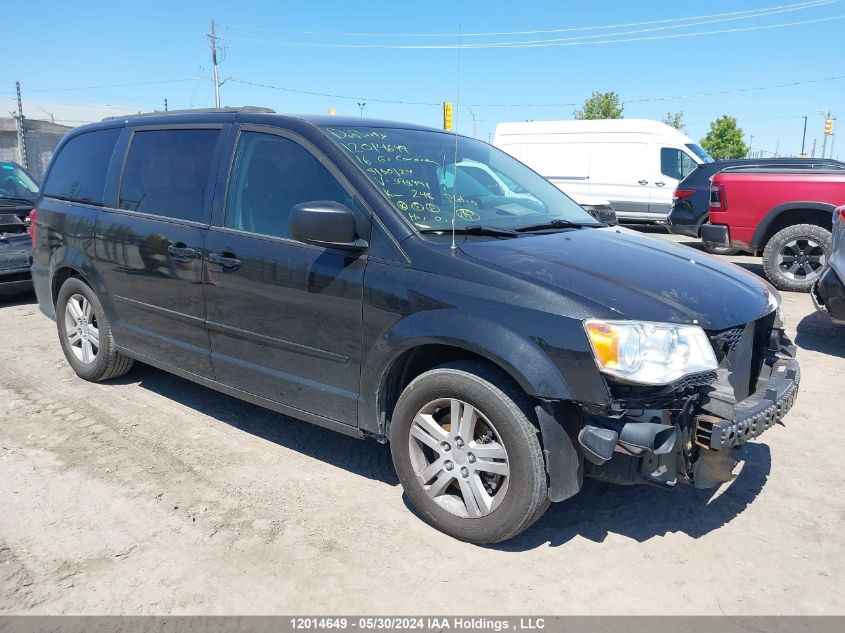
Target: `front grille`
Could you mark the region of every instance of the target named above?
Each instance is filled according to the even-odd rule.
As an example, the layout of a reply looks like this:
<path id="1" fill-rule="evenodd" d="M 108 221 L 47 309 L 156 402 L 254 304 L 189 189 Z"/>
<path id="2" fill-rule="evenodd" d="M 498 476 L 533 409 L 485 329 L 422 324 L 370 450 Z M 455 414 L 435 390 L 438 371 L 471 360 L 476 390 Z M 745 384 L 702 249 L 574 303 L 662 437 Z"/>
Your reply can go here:
<path id="1" fill-rule="evenodd" d="M 586 211 L 598 221 L 610 224 L 615 224 L 617 221 L 617 216 L 612 206 L 608 205 L 585 205 L 584 207 Z"/>

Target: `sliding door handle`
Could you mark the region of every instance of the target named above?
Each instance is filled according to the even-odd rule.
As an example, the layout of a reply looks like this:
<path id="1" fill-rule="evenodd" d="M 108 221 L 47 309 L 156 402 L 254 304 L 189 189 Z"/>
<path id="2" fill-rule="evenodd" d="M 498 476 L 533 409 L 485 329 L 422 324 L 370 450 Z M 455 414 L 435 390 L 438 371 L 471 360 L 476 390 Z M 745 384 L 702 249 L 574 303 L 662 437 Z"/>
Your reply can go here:
<path id="1" fill-rule="evenodd" d="M 232 253 L 225 252 L 223 253 L 210 253 L 207 257 L 207 261 L 210 263 L 221 265 L 224 269 L 234 269 L 240 266 L 242 262 Z"/>
<path id="2" fill-rule="evenodd" d="M 198 255 L 198 251 L 182 242 L 178 242 L 167 247 L 169 254 L 178 259 L 190 259 L 194 258 Z"/>
<path id="3" fill-rule="evenodd" d="M 643 186 L 648 184 L 648 181 L 643 179 L 638 181 L 638 184 L 643 185 Z"/>

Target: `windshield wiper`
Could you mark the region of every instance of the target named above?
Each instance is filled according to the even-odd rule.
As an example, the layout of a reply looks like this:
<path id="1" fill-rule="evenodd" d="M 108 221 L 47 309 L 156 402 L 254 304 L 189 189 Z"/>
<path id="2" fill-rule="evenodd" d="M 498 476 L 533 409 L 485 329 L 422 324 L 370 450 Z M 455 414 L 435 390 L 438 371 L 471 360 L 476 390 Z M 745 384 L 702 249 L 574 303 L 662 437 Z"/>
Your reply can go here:
<path id="1" fill-rule="evenodd" d="M 455 227 L 455 234 L 478 236 L 484 236 L 508 238 L 517 237 L 517 232 L 513 230 L 489 226 L 477 225 L 472 225 L 464 227 Z M 440 233 L 446 235 L 451 234 L 451 228 L 445 228 L 441 229 L 421 229 L 420 233 Z"/>
<path id="2" fill-rule="evenodd" d="M 530 232 L 568 228 L 581 228 L 587 226 L 602 226 L 602 223 L 583 223 L 560 219 L 555 219 L 547 222 L 515 228 L 514 231 L 521 233 L 526 232 Z"/>

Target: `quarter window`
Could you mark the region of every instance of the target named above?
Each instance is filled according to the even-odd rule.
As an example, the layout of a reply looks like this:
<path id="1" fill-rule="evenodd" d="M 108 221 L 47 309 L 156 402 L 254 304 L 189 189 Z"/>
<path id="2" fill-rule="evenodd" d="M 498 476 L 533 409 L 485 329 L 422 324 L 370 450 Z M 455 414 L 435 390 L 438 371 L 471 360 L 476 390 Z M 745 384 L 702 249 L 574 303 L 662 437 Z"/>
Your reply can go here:
<path id="1" fill-rule="evenodd" d="M 219 136 L 219 129 L 188 130 L 182 129 L 136 131 L 133 136 L 124 168 L 118 208 L 192 221 L 207 221 L 204 211 L 212 158 Z"/>
<path id="2" fill-rule="evenodd" d="M 292 207 L 302 203 L 317 201 L 333 201 L 352 207 L 353 199 L 318 159 L 299 144 L 287 138 L 258 132 L 243 132 L 240 137 L 237 149 L 228 192 L 225 225 L 230 228 L 276 237 L 289 238 L 289 218 Z"/>
<path id="3" fill-rule="evenodd" d="M 110 161 L 118 138 L 121 132 L 120 127 L 84 133 L 67 140 L 53 160 L 43 190 L 44 196 L 94 205 L 102 205 L 104 200 L 104 185 Z"/>

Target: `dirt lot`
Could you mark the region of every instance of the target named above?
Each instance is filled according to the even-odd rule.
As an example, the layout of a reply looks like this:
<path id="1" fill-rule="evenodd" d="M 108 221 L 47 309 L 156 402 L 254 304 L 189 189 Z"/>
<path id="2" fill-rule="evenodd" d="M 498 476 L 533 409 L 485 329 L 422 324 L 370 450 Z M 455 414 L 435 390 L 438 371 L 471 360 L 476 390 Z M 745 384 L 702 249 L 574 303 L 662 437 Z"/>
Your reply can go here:
<path id="1" fill-rule="evenodd" d="M 0 305 L 0 613 L 244 614 L 259 613 L 575 614 L 612 613 L 685 614 L 845 614 L 845 530 L 845 462 L 842 458 L 845 400 L 845 331 L 814 312 L 808 295 L 785 294 L 784 307 L 790 329 L 801 349 L 802 390 L 785 428 L 776 427 L 746 449 L 746 461 L 737 480 L 714 496 L 685 487 L 668 492 L 647 487 L 623 488 L 588 481 L 579 497 L 554 506 L 534 528 L 504 546 L 484 548 L 458 543 L 426 526 L 406 506 L 385 446 L 351 439 L 238 401 L 143 365 L 111 384 L 89 384 L 75 377 L 61 354 L 53 325 L 29 299 Z M 758 272 L 757 259 L 732 258 Z"/>

